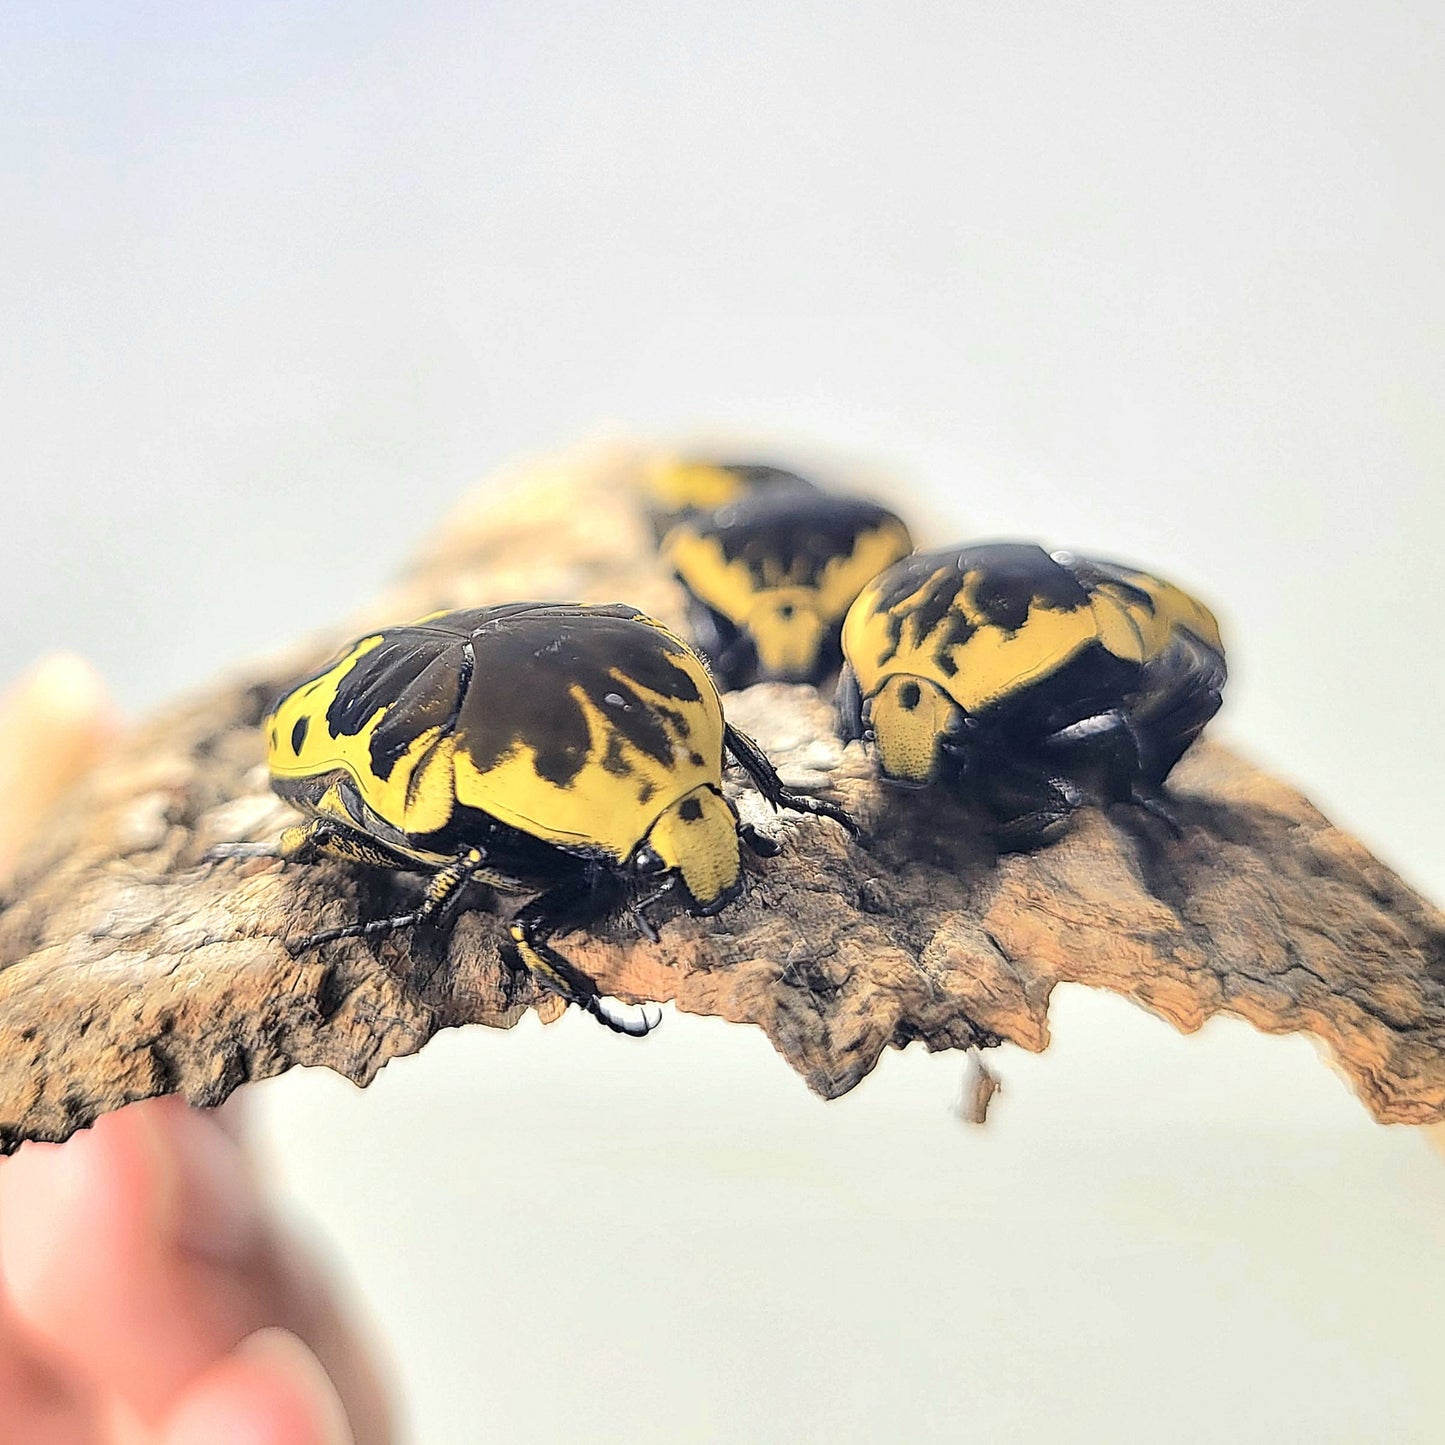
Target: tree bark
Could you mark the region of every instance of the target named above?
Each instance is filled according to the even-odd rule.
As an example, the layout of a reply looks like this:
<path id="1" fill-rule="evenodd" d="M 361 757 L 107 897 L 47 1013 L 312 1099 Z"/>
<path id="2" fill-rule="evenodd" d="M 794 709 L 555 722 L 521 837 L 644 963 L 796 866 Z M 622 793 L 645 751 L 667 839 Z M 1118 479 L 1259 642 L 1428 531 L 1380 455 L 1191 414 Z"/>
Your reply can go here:
<path id="1" fill-rule="evenodd" d="M 728 784 L 745 817 L 783 844 L 778 857 L 748 861 L 749 895 L 711 920 L 672 915 L 652 945 L 623 920 L 560 944 L 611 995 L 759 1025 L 815 1092 L 833 1099 L 860 1082 L 888 1046 L 1046 1048 L 1049 994 L 1060 981 L 1121 992 L 1185 1031 L 1224 1011 L 1267 1031 L 1315 1034 L 1379 1121 L 1423 1123 L 1445 1119 L 1445 918 L 1295 791 L 1208 741 L 1194 747 L 1171 780 L 1182 837 L 1133 809 L 1084 810 L 1056 844 L 1000 858 L 966 808 L 944 790 L 902 795 L 878 786 L 864 752 L 834 739 L 829 702 L 810 688 L 768 684 L 725 696 L 728 718 L 760 740 L 790 784 L 842 801 L 864 826 L 856 843 L 831 821 L 775 815 L 741 779 Z M 657 563 L 636 478 L 642 454 L 619 444 L 562 455 L 502 477 L 521 487 L 500 506 L 481 495 L 460 508 L 395 587 L 339 629 L 251 666 L 163 712 L 128 736 L 106 766 L 75 790 L 23 861 L 0 914 L 0 1151 L 30 1139 L 61 1140 L 108 1109 L 164 1092 L 214 1106 L 241 1084 L 300 1064 L 325 1065 L 364 1085 L 391 1058 L 416 1051 L 439 1029 L 471 1022 L 510 1027 L 529 1006 L 551 1020 L 563 1006 L 503 962 L 507 902 L 485 894 L 450 927 L 340 942 L 293 957 L 283 942 L 416 897 L 416 878 L 330 863 L 203 861 L 213 843 L 273 839 L 293 815 L 269 792 L 258 723 L 275 694 L 353 635 L 439 609 L 528 597 L 628 602 L 680 627 L 680 597 Z"/>

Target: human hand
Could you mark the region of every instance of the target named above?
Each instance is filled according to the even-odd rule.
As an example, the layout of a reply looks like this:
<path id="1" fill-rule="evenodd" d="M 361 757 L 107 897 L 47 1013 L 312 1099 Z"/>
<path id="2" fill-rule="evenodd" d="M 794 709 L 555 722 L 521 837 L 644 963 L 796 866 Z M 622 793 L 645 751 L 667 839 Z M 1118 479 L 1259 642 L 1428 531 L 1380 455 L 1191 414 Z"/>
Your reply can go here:
<path id="1" fill-rule="evenodd" d="M 324 1272 L 269 1212 L 231 1111 L 193 1110 L 172 1097 L 138 1103 L 107 1116 L 63 1145 L 29 1144 L 0 1166 L 0 1441 L 37 1445 L 383 1445 L 393 1438 L 387 1405 L 370 1350 Z M 83 662 L 58 657 L 34 670 L 0 705 L 0 873 L 8 872 L 20 845 L 60 792 L 101 757 L 114 725 L 103 687 Z"/>

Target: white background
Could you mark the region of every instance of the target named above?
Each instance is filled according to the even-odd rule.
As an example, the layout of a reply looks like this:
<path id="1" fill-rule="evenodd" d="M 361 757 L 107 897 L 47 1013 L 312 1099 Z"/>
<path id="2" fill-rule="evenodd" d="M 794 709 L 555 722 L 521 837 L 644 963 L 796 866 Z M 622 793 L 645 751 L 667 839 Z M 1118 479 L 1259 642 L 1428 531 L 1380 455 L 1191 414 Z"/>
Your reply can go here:
<path id="1" fill-rule="evenodd" d="M 724 427 L 889 483 L 927 540 L 1010 532 L 1150 563 L 1220 604 L 1234 669 L 1220 731 L 1294 779 L 1428 893 L 1445 895 L 1440 827 L 1441 397 L 1445 389 L 1445 13 L 1437 4 L 861 3 L 248 5 L 10 1 L 0 9 L 0 676 L 59 645 L 89 653 L 135 709 L 356 606 L 459 493 L 499 461 L 620 425 L 649 436 Z M 1378 1129 L 1302 1039 L 1266 1039 L 1225 1021 L 1188 1040 L 1116 1000 L 1064 991 L 1046 1056 L 1000 1055 L 1007 1086 L 984 1133 L 953 1120 L 958 1060 L 893 1054 L 854 1096 L 824 1107 L 749 1032 L 674 1016 L 640 1045 L 581 1021 L 447 1035 L 360 1094 L 332 1076 L 293 1076 L 255 1089 L 262 1143 L 294 1208 L 333 1240 L 393 1345 L 417 1441 L 1422 1441 L 1442 1438 L 1445 1165 L 1414 1131 Z"/>

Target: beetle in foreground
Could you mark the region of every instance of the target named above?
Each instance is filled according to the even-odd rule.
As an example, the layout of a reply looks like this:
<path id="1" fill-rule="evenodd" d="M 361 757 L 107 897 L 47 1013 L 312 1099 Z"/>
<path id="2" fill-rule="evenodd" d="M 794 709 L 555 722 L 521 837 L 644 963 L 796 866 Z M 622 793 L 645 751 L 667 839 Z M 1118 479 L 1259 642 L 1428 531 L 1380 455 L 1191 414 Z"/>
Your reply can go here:
<path id="1" fill-rule="evenodd" d="M 440 915 L 474 878 L 505 892 L 537 894 L 515 914 L 510 933 L 518 957 L 544 985 L 621 1033 L 645 1034 L 656 1020 L 622 1018 L 605 1007 L 593 980 L 550 945 L 554 932 L 587 926 L 625 905 L 651 940 L 658 937 L 643 910 L 671 890 L 693 914 L 712 915 L 741 894 L 744 885 L 739 841 L 766 855 L 778 849 L 740 821 L 721 788 L 725 752 L 738 762 L 773 806 L 818 814 L 855 827 L 841 808 L 787 790 L 758 746 L 726 722 L 713 680 L 696 654 L 662 626 L 629 606 L 522 602 L 443 613 L 365 636 L 277 701 L 265 723 L 274 791 L 310 817 L 282 834 L 280 856 L 300 862 L 323 856 L 430 875 L 424 898 L 408 913 L 313 933 L 296 951 L 335 939 L 385 932 Z"/>
<path id="2" fill-rule="evenodd" d="M 1050 836 L 1091 794 L 1105 802 L 1132 801 L 1172 822 L 1160 794 L 1170 770 L 1219 708 L 1227 669 L 1217 624 L 1208 608 L 1168 582 L 1128 567 L 1023 543 L 995 542 L 914 554 L 883 573 L 859 596 L 845 620 L 838 708 L 841 735 L 871 740 L 885 780 L 918 788 L 945 776 L 958 782 L 995 816 L 997 838 L 1007 846 L 1027 847 Z"/>
<path id="3" fill-rule="evenodd" d="M 691 632 L 725 688 L 741 688 L 761 679 L 818 684 L 839 669 L 842 619 L 861 590 L 879 572 L 911 551 L 913 543 L 902 520 L 870 501 L 817 491 L 766 487 L 711 511 L 689 514 L 667 533 L 661 552 L 688 594 Z"/>

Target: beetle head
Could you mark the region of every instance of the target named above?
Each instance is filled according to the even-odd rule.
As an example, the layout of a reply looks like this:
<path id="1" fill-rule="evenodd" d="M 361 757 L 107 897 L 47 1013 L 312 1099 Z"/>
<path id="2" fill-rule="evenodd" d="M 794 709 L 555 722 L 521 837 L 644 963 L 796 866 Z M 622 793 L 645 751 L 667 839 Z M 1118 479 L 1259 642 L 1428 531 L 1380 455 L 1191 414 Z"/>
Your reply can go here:
<path id="1" fill-rule="evenodd" d="M 933 781 L 939 771 L 945 739 L 958 733 L 963 726 L 963 710 L 935 684 L 925 679 L 909 676 L 891 676 L 869 703 L 869 721 L 874 737 L 881 772 L 887 780 L 904 785 L 923 786 Z"/>
<path id="2" fill-rule="evenodd" d="M 808 679 L 816 669 L 824 638 L 825 624 L 817 609 L 817 597 L 806 587 L 771 588 L 760 597 L 748 616 L 747 627 L 755 646 L 761 671 L 764 676 L 780 680 Z"/>
<path id="3" fill-rule="evenodd" d="M 632 868 L 642 877 L 671 874 L 687 895 L 689 911 L 701 915 L 714 914 L 742 892 L 742 875 L 736 814 L 720 793 L 710 785 L 703 783 L 661 813 L 633 855 Z"/>

